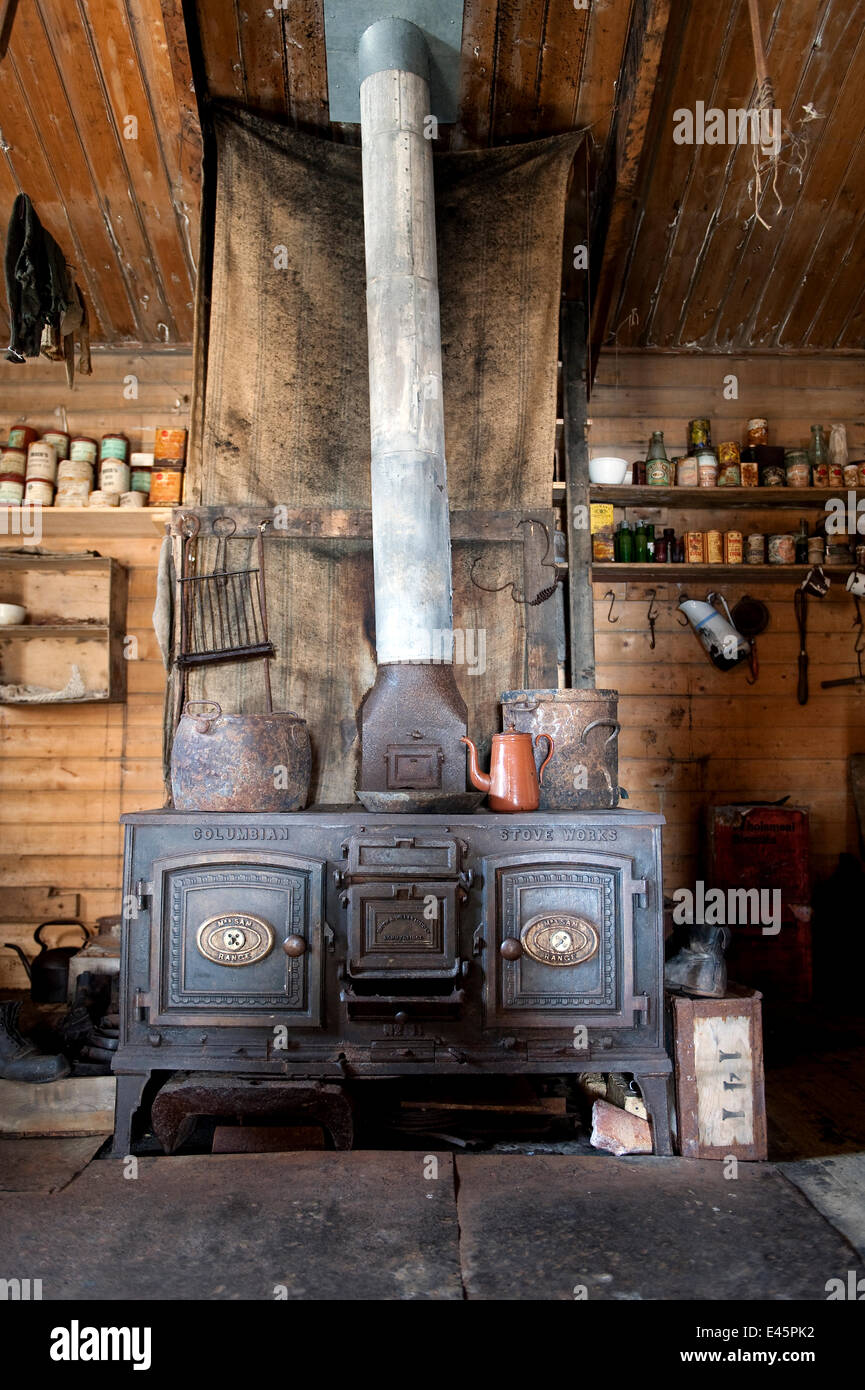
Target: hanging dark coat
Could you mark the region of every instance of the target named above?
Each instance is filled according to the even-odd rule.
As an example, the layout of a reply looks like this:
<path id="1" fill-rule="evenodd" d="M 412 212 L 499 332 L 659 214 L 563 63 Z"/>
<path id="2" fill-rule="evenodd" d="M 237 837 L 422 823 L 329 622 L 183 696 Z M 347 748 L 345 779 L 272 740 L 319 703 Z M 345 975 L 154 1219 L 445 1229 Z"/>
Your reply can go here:
<path id="1" fill-rule="evenodd" d="M 5 274 L 11 329 L 7 360 L 19 363 L 39 355 L 42 330 L 46 323 L 60 321 L 70 307 L 69 284 L 65 255 L 58 244 L 42 225 L 28 196 L 20 193 L 14 203 L 7 235 L 5 258 Z"/>

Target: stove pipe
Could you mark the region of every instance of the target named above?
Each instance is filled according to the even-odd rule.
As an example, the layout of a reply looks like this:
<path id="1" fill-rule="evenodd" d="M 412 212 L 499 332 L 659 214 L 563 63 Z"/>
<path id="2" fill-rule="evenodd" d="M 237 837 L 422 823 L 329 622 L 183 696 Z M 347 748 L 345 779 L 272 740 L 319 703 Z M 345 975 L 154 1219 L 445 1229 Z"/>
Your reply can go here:
<path id="1" fill-rule="evenodd" d="M 450 536 L 446 473 L 429 84 L 429 55 L 423 33 L 408 21 L 389 17 L 370 26 L 360 37 L 359 56 L 370 398 L 372 514 L 378 676 L 361 709 L 361 789 L 465 789 L 465 752 L 458 739 L 465 730 L 466 709 L 454 681 Z"/>

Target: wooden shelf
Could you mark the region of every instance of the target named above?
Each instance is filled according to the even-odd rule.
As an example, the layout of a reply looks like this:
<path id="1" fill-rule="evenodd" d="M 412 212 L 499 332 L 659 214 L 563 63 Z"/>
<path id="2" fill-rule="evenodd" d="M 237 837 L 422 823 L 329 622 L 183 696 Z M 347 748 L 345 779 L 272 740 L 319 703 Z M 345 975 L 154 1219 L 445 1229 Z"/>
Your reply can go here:
<path id="1" fill-rule="evenodd" d="M 40 520 L 43 540 L 60 539 L 106 539 L 114 537 L 149 538 L 155 533 L 163 534 L 165 525 L 171 518 L 171 508 L 147 507 L 138 509 L 102 508 L 66 508 L 46 507 L 41 509 Z M 0 544 L 35 544 L 35 537 L 22 531 L 22 520 L 26 518 L 28 529 L 32 526 L 33 517 L 30 509 L 13 506 L 0 506 Z"/>
<path id="2" fill-rule="evenodd" d="M 808 565 L 780 565 L 657 563 L 626 563 L 604 562 L 592 564 L 592 581 L 600 582 L 656 581 L 660 583 L 684 584 L 689 581 L 726 580 L 799 583 L 813 567 Z M 824 573 L 830 577 L 846 577 L 852 567 L 822 565 Z"/>
<path id="3" fill-rule="evenodd" d="M 110 633 L 109 625 L 89 623 L 47 624 L 32 623 L 19 625 L 0 625 L 0 642 L 9 637 L 26 639 L 43 638 L 73 638 L 78 639 L 91 637 L 97 640 L 105 641 Z"/>
<path id="4" fill-rule="evenodd" d="M 798 510 L 804 507 L 824 509 L 829 500 L 840 497 L 846 505 L 850 491 L 856 496 L 865 497 L 865 489 L 830 488 L 744 487 L 656 487 L 629 485 L 613 486 L 592 484 L 589 489 L 590 501 L 612 503 L 617 506 L 653 506 L 665 508 L 716 509 L 720 508 L 733 510 L 774 508 Z"/>

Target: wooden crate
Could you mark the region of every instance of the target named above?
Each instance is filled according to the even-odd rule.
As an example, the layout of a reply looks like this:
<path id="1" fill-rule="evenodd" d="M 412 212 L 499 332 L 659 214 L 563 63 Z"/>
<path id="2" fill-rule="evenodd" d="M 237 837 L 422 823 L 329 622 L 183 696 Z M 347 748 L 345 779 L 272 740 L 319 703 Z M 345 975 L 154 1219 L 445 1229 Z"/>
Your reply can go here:
<path id="1" fill-rule="evenodd" d="M 767 1156 L 760 991 L 731 984 L 724 999 L 701 999 L 673 996 L 670 1001 L 672 1018 L 678 1121 L 679 1153 L 688 1158 L 760 1160 Z"/>

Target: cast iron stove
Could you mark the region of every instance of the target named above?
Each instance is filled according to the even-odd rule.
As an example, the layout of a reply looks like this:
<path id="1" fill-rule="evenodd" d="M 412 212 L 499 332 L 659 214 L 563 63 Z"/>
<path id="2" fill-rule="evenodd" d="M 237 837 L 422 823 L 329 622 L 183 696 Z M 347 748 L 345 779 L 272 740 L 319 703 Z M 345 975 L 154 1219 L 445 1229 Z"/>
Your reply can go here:
<path id="1" fill-rule="evenodd" d="M 670 1153 L 666 1087 L 671 1066 L 663 1046 L 661 816 L 633 811 L 553 814 L 394 817 L 355 810 L 321 810 L 280 815 L 197 814 L 162 811 L 126 815 L 124 900 L 131 908 L 123 940 L 121 1040 L 114 1064 L 118 1085 L 114 1154 L 129 1152 L 132 1121 L 150 1076 L 189 1072 L 336 1082 L 405 1075 L 546 1075 L 590 1071 L 622 1071 L 636 1075 L 654 1125 L 656 1152 Z"/>

